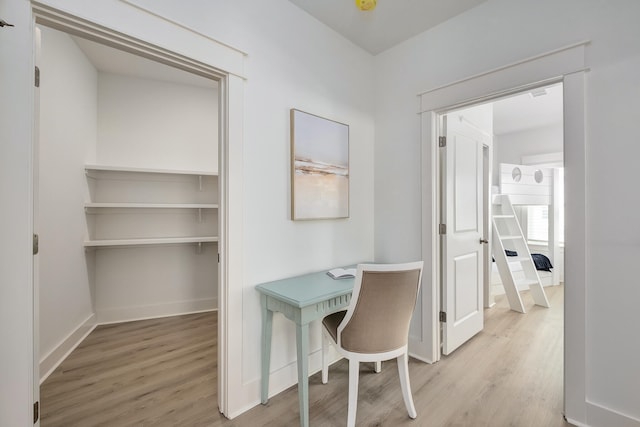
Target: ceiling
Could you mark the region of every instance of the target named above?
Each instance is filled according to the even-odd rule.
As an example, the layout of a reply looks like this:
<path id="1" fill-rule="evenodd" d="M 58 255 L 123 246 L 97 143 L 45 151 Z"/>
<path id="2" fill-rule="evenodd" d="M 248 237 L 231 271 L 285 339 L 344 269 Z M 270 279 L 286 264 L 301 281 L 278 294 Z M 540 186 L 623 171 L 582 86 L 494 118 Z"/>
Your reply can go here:
<path id="1" fill-rule="evenodd" d="M 546 88 L 546 95 L 534 97 L 529 92 L 495 101 L 493 105 L 493 114 L 494 134 L 498 135 L 558 124 L 562 123 L 563 117 L 563 93 L 561 84 L 557 84 Z"/>
<path id="2" fill-rule="evenodd" d="M 388 49 L 412 37 L 438 25 L 488 0 L 378 0 L 376 8 L 372 11 L 360 11 L 356 6 L 354 0 L 288 0 L 302 9 L 358 46 L 375 55 Z"/>
<path id="3" fill-rule="evenodd" d="M 107 73 L 124 75 L 155 80 L 196 86 L 210 88 L 216 87 L 217 83 L 213 80 L 203 77 L 133 54 L 82 38 L 73 36 L 73 39 L 92 64 L 98 71 Z"/>

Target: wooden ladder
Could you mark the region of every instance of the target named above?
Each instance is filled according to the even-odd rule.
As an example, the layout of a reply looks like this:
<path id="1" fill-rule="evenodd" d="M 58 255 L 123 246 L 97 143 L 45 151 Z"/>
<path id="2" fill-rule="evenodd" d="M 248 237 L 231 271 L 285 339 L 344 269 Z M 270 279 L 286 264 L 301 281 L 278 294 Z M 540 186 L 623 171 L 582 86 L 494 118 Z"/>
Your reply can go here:
<path id="1" fill-rule="evenodd" d="M 492 218 L 493 230 L 492 248 L 494 257 L 505 291 L 511 309 L 521 313 L 526 313 L 518 288 L 528 286 L 535 304 L 549 309 L 550 306 L 522 231 L 513 207 L 508 195 L 495 195 L 493 201 L 493 214 Z M 510 261 L 521 262 L 524 279 L 516 281 L 509 266 Z M 517 257 L 507 257 L 505 250 L 517 251 Z"/>

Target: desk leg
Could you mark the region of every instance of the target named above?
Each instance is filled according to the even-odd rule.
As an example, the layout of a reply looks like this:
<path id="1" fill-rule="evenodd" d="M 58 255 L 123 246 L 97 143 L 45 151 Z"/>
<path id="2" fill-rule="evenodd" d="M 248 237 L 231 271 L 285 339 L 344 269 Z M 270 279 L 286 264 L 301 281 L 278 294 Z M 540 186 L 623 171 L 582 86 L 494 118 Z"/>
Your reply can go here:
<path id="1" fill-rule="evenodd" d="M 262 377 L 261 386 L 261 403 L 265 405 L 268 401 L 270 367 L 271 346 L 272 336 L 272 326 L 273 312 L 267 309 L 267 295 L 261 295 L 262 317 L 262 362 L 261 373 Z"/>
<path id="2" fill-rule="evenodd" d="M 309 427 L 309 408 L 308 377 L 309 334 L 309 323 L 301 325 L 296 325 L 297 356 L 298 379 L 300 418 L 300 423 L 302 427 Z"/>

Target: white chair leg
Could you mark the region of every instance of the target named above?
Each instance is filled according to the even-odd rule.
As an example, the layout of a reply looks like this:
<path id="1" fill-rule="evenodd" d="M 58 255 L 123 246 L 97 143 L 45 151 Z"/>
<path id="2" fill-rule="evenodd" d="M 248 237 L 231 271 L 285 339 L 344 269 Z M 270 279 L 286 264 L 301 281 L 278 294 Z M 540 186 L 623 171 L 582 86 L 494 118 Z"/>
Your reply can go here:
<path id="1" fill-rule="evenodd" d="M 328 361 L 329 343 L 329 339 L 327 336 L 325 331 L 323 329 L 322 338 L 322 372 L 321 376 L 323 384 L 327 384 L 328 380 Z"/>
<path id="2" fill-rule="evenodd" d="M 409 354 L 405 353 L 397 358 L 397 362 L 400 381 L 404 400 L 406 408 L 410 417 L 414 420 L 417 416 L 417 413 L 414 404 L 411 391 L 410 384 L 408 366 L 408 355 Z"/>
<path id="3" fill-rule="evenodd" d="M 374 363 L 374 372 L 376 373 L 380 373 L 381 371 L 381 361 L 377 361 L 375 362 Z"/>
<path id="4" fill-rule="evenodd" d="M 347 427 L 355 427 L 356 416 L 357 408 L 358 392 L 359 372 L 359 361 L 355 360 L 349 360 L 349 389 L 348 396 L 349 394 L 348 405 L 348 412 Z"/>

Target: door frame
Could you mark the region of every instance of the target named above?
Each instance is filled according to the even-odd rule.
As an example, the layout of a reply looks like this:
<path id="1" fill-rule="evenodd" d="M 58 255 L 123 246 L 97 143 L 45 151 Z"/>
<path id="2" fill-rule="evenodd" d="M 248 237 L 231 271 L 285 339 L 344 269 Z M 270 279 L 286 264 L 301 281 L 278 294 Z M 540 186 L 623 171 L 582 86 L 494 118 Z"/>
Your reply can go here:
<path id="1" fill-rule="evenodd" d="M 230 333 L 231 325 L 242 321 L 242 311 L 234 308 L 242 302 L 241 287 L 230 288 L 230 283 L 243 283 L 243 235 L 242 231 L 243 205 L 242 181 L 243 177 L 242 159 L 243 145 L 244 78 L 242 71 L 245 53 L 202 34 L 187 30 L 182 25 L 166 20 L 162 20 L 176 27 L 171 30 L 188 32 L 195 40 L 207 43 L 220 57 L 210 58 L 204 62 L 133 36 L 95 23 L 40 3 L 32 3 L 31 8 L 33 24 L 41 24 L 69 34 L 76 35 L 214 80 L 218 82 L 219 124 L 218 128 L 219 148 L 218 164 L 219 168 L 219 197 L 220 201 L 219 222 L 218 315 L 218 406 L 221 413 L 228 417 L 232 416 L 243 403 L 240 391 L 242 366 L 237 357 L 232 357 L 241 347 L 241 340 Z M 34 369 L 32 376 L 34 387 L 39 387 L 38 355 L 34 349 Z M 32 332 L 34 341 L 38 335 L 37 310 L 34 306 L 34 323 Z M 37 132 L 31 142 L 32 149 L 37 146 Z M 31 164 L 31 176 L 36 177 L 36 165 Z M 32 185 L 29 197 L 34 203 L 34 190 Z M 33 280 L 30 287 L 35 288 Z"/>
<path id="2" fill-rule="evenodd" d="M 422 131 L 422 219 L 422 254 L 426 265 L 431 265 L 431 284 L 427 280 L 423 285 L 422 306 L 424 351 L 434 363 L 440 358 L 440 347 L 438 314 L 440 310 L 439 273 L 440 258 L 437 229 L 439 216 L 437 151 L 438 147 L 438 114 L 446 111 L 483 103 L 512 94 L 559 82 L 563 82 L 564 116 L 564 133 L 566 206 L 565 215 L 573 219 L 565 228 L 566 243 L 570 248 L 565 255 L 565 274 L 564 341 L 564 412 L 567 418 L 579 421 L 586 419 L 586 384 L 585 380 L 586 362 L 586 333 L 584 321 L 586 306 L 586 196 L 585 191 L 586 171 L 585 122 L 585 75 L 589 69 L 585 61 L 585 50 L 589 42 L 585 41 L 551 51 L 474 76 L 426 91 L 419 94 Z"/>

